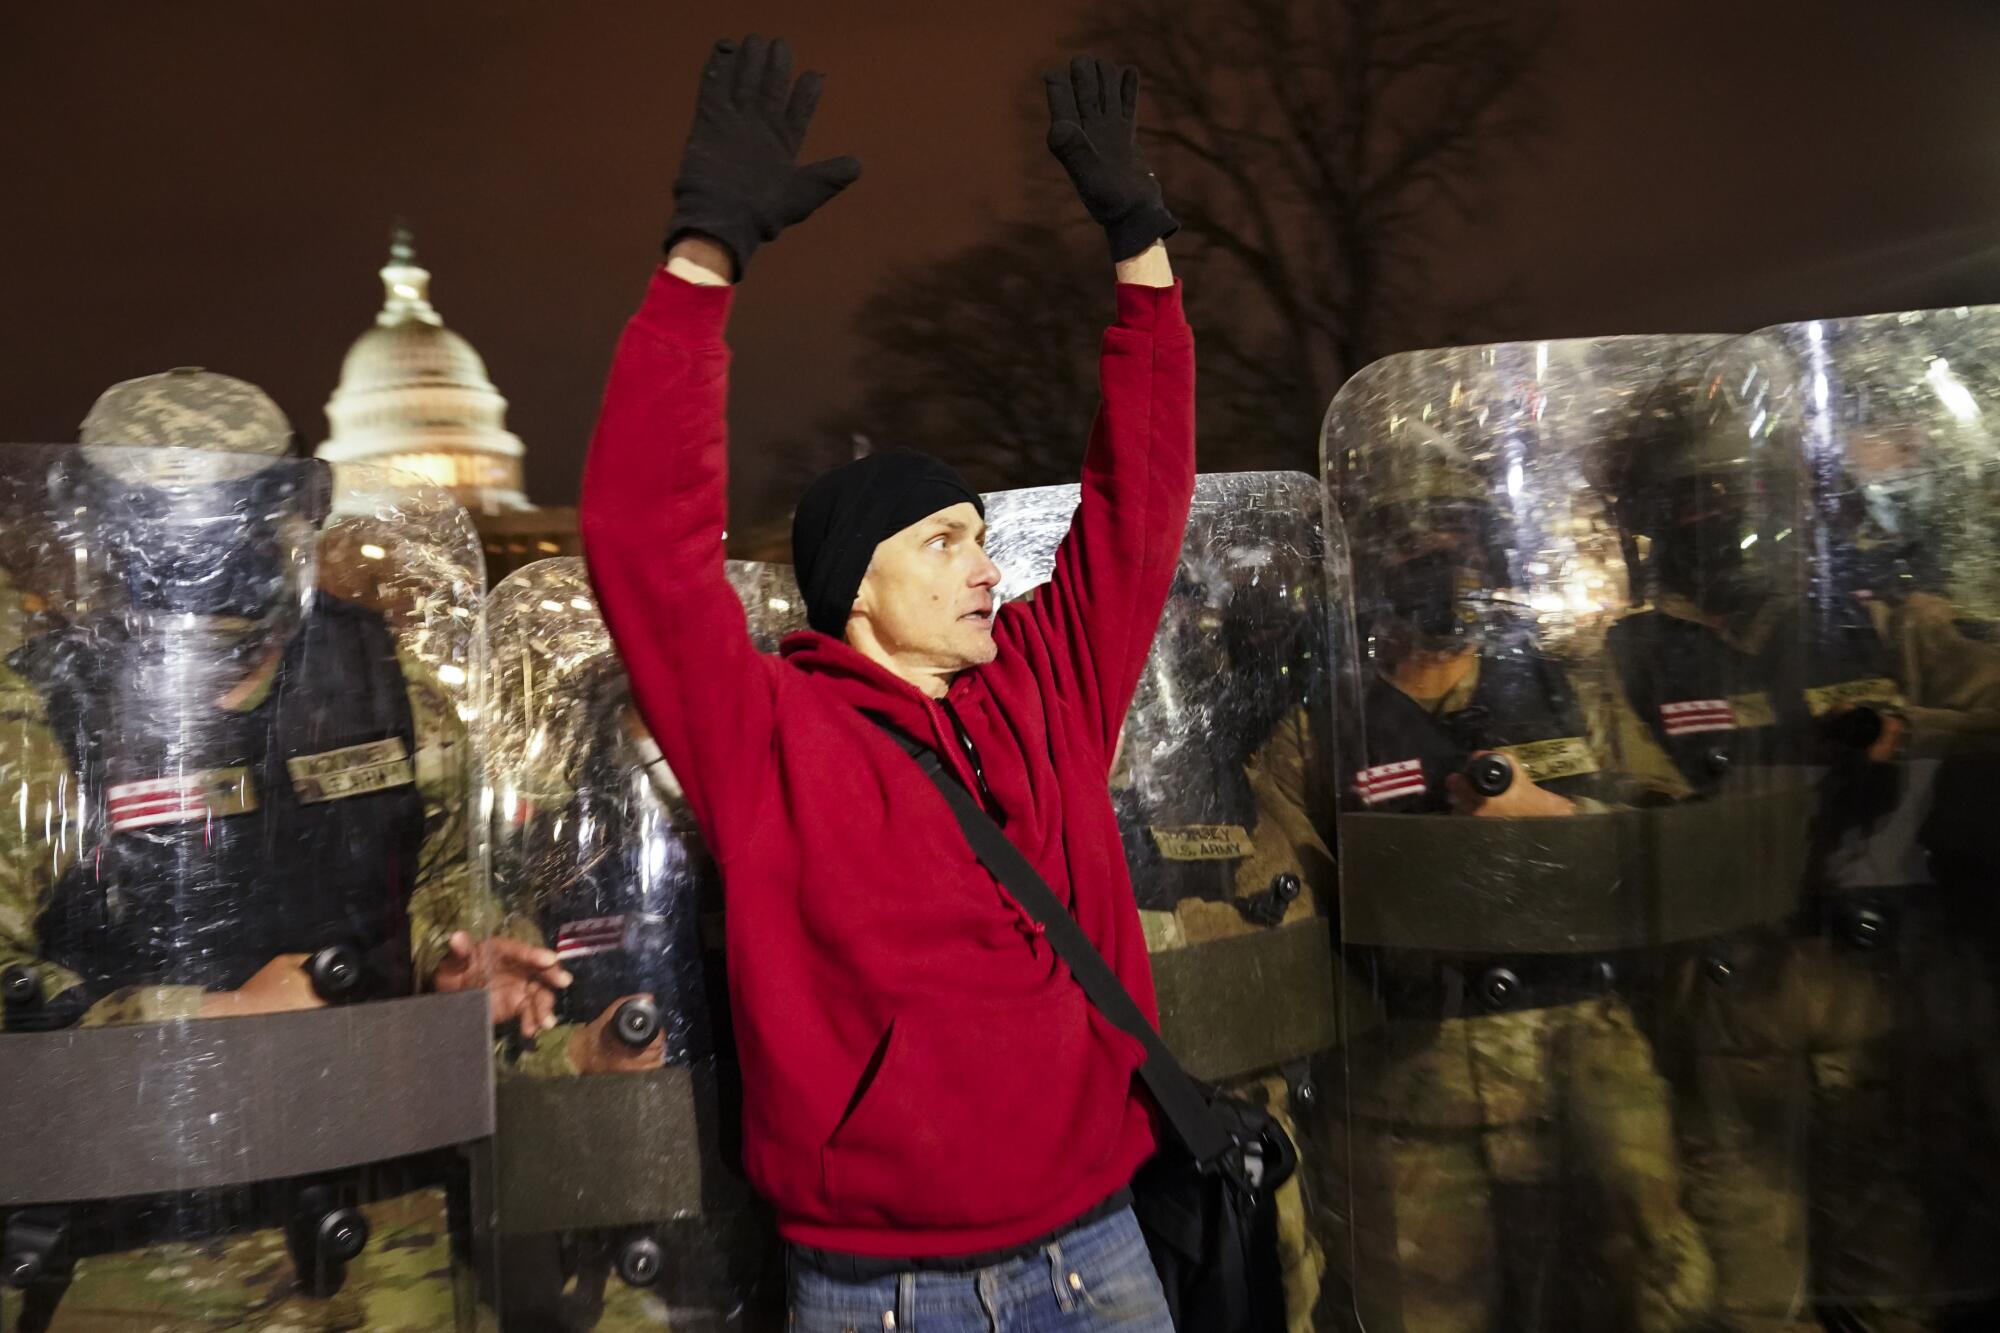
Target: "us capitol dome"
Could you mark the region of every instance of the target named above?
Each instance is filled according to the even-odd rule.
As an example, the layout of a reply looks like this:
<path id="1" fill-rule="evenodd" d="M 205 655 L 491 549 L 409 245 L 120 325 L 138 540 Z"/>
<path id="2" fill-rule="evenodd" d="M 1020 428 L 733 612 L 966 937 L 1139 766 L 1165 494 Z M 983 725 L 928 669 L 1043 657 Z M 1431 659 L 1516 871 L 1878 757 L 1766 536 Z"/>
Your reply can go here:
<path id="1" fill-rule="evenodd" d="M 476 516 L 529 510 L 522 479 L 523 442 L 505 428 L 506 402 L 489 378 L 481 357 L 466 339 L 447 328 L 428 298 L 429 272 L 417 264 L 409 231 L 396 229 L 388 263 L 379 272 L 385 288 L 384 303 L 373 326 L 354 343 L 345 358 L 337 387 L 325 408 L 331 435 L 316 451 L 323 460 L 381 465 L 410 473 L 448 489 Z"/>

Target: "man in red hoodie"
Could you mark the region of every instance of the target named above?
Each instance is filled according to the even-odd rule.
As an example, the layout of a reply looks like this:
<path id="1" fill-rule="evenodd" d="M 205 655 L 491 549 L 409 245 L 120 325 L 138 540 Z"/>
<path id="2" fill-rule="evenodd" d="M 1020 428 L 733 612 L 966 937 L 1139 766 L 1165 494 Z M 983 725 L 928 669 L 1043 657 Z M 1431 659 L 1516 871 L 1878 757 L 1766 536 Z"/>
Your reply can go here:
<path id="1" fill-rule="evenodd" d="M 821 82 L 810 72 L 794 83 L 784 42 L 718 42 L 705 69 L 661 270 L 620 342 L 585 474 L 582 525 L 590 572 L 642 712 L 684 788 L 725 879 L 729 984 L 744 1085 L 744 1164 L 792 1247 L 795 1328 L 1169 1330 L 1167 1308 L 1127 1201 L 1130 1178 L 1156 1147 L 1149 1106 L 1135 1079 L 1142 1049 L 1092 1008 L 1030 918 L 976 860 L 938 791 L 871 715 L 930 745 L 1053 888 L 1155 1022 L 1148 960 L 1106 784 L 1115 745 L 1175 569 L 1193 484 L 1193 344 L 1161 241 L 1177 227 L 1136 147 L 1137 72 L 1083 57 L 1047 79 L 1051 146 L 1108 238 L 1118 281 L 1100 363 L 1102 402 L 1083 463 L 1082 499 L 1048 585 L 996 611 L 980 500 L 945 464 L 908 450 L 860 460 L 817 481 L 799 506 L 793 544 L 812 629 L 789 637 L 776 657 L 757 654 L 724 569 L 727 351 L 722 337 L 733 288 L 757 245 L 805 217 L 860 175 L 853 158 L 795 165 Z"/>

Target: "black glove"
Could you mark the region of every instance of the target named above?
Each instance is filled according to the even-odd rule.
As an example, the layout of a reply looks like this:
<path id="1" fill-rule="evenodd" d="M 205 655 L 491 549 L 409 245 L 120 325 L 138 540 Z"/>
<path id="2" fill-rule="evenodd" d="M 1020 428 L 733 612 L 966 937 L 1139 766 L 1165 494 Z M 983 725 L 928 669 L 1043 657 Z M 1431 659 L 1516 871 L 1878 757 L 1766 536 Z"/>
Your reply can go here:
<path id="1" fill-rule="evenodd" d="M 1052 123 L 1047 136 L 1048 147 L 1067 171 L 1092 218 L 1105 229 L 1114 263 L 1130 258 L 1179 230 L 1179 223 L 1166 208 L 1158 181 L 1145 167 L 1136 139 L 1136 109 L 1139 87 L 1138 70 L 1079 55 L 1073 58 L 1068 72 L 1052 71 L 1043 73 Z"/>
<path id="2" fill-rule="evenodd" d="M 694 232 L 712 237 L 731 251 L 739 278 L 758 245 L 776 237 L 783 228 L 801 221 L 860 176 L 861 163 L 849 155 L 798 167 L 795 161 L 821 93 L 822 75 L 808 70 L 793 86 L 791 49 L 782 38 L 768 43 L 753 34 L 739 44 L 726 39 L 717 42 L 702 75 L 694 121 L 674 188 L 675 210 L 664 245 L 669 249 L 683 234 Z"/>

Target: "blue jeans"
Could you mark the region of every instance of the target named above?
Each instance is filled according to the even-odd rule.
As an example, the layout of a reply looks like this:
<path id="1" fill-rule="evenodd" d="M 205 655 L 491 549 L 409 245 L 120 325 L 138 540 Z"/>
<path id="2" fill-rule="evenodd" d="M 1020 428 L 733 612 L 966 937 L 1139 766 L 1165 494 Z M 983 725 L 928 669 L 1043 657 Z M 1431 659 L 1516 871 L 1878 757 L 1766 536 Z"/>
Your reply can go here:
<path id="1" fill-rule="evenodd" d="M 1163 1292 L 1133 1212 L 1128 1208 L 1062 1236 L 1028 1257 L 969 1272 L 910 1272 L 862 1283 L 846 1283 L 794 1262 L 790 1282 L 790 1326 L 794 1333 L 1093 1333 L 1114 1329 L 1124 1333 L 1174 1333 Z"/>

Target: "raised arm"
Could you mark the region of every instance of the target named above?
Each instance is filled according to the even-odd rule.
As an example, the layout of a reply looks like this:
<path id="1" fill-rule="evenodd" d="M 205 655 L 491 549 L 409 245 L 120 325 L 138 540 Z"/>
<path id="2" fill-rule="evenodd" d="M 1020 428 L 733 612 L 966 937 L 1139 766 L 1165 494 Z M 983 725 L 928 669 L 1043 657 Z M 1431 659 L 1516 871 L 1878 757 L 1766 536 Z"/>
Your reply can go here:
<path id="1" fill-rule="evenodd" d="M 727 478 L 727 350 L 722 339 L 731 295 L 726 279 L 741 276 L 756 247 L 805 217 L 856 178 L 861 167 L 850 157 L 797 166 L 798 153 L 819 96 L 820 76 L 810 71 L 793 84 L 788 46 L 753 37 L 717 43 L 703 72 L 695 116 L 674 190 L 676 208 L 667 237 L 669 259 L 620 341 L 585 471 L 580 515 L 585 557 L 604 617 L 631 678 L 635 700 L 712 842 L 724 848 L 749 820 L 773 722 L 773 666 L 754 650 L 740 603 L 724 573 Z"/>
<path id="2" fill-rule="evenodd" d="M 1136 142 L 1137 70 L 1078 56 L 1066 71 L 1044 74 L 1050 114 L 1049 147 L 1067 171 L 1092 218 L 1104 228 L 1116 271 L 1116 322 L 1105 334 L 1100 359 L 1101 403 L 1085 456 L 1079 509 L 1057 556 L 1050 584 L 1015 618 L 1045 639 L 1062 675 L 1065 696 L 1088 710 L 1098 726 L 1107 765 L 1154 635 L 1182 545 L 1194 482 L 1194 348 L 1163 241 L 1178 228 L 1154 176 L 1147 171 Z"/>

